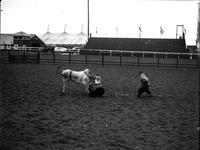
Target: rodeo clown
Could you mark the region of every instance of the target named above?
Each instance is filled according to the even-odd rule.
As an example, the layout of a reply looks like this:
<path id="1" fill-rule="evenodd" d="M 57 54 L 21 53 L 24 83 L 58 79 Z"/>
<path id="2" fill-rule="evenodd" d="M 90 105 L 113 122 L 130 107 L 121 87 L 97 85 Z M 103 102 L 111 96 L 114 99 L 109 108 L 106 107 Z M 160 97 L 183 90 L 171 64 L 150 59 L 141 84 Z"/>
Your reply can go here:
<path id="1" fill-rule="evenodd" d="M 138 89 L 138 93 L 137 97 L 140 98 L 140 97 L 143 92 L 147 92 L 145 93 L 149 94 L 149 96 L 152 96 L 150 89 L 149 91 L 149 87 L 150 85 L 149 80 L 145 74 L 141 71 L 139 71 L 139 73 L 141 84 L 140 88 Z"/>

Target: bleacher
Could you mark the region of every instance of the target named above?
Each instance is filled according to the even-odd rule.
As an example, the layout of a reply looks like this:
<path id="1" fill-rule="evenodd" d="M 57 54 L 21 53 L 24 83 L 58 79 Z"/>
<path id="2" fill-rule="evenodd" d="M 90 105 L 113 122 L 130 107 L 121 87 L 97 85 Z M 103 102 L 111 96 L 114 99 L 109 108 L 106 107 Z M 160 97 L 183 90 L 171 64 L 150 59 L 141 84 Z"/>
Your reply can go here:
<path id="1" fill-rule="evenodd" d="M 105 38 L 95 37 L 91 37 L 87 43 L 85 47 L 85 49 L 94 49 L 113 50 L 122 50 L 141 51 L 145 51 L 164 52 L 174 52 L 185 53 L 187 52 L 186 47 L 185 39 L 165 39 L 137 38 Z"/>

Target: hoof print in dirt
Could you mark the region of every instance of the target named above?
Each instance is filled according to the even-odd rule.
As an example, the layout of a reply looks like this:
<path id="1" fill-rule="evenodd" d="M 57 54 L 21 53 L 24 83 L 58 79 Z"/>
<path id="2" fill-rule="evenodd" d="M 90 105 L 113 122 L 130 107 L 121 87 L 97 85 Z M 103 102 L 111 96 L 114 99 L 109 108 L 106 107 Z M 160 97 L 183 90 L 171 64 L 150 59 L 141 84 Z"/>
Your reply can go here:
<path id="1" fill-rule="evenodd" d="M 100 85 L 91 85 L 89 88 L 89 96 L 94 97 L 102 97 L 103 96 L 105 92 L 104 88 Z"/>

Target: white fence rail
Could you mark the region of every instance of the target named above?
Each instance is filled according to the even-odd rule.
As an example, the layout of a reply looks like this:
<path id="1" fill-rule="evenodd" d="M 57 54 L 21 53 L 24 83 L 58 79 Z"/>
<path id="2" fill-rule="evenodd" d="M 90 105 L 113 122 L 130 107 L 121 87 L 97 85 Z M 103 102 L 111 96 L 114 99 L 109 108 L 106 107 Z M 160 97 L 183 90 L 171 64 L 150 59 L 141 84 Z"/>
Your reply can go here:
<path id="1" fill-rule="evenodd" d="M 189 56 L 200 56 L 200 53 L 186 53 L 170 52 L 157 52 L 153 50 L 151 51 L 141 51 L 137 50 L 139 51 L 125 50 L 111 50 L 95 49 L 81 49 L 81 51 L 94 52 L 98 52 L 96 53 L 102 54 L 106 53 L 111 55 L 112 57 L 112 55 L 117 53 L 122 55 L 125 54 L 130 54 L 132 56 L 135 54 L 140 54 L 144 55 L 146 54 L 150 54 L 154 55 L 154 56 L 159 54 L 162 55 L 171 55 L 182 56 L 180 55 L 184 56 L 182 55 Z"/>
<path id="2" fill-rule="evenodd" d="M 11 46 L 12 45 L 0 45 L 0 50 L 35 50 L 36 51 L 40 50 L 41 51 L 45 49 L 44 47 L 33 47 L 19 46 L 15 45 Z"/>
<path id="3" fill-rule="evenodd" d="M 164 67 L 168 67 L 185 68 L 183 67 L 191 68 L 195 68 L 200 69 L 199 62 L 200 57 L 200 53 L 185 53 L 163 52 L 156 52 L 142 51 L 110 50 L 94 49 L 96 50 L 86 49 L 80 49 L 79 52 L 81 53 L 74 55 L 73 49 L 65 52 L 66 54 L 54 51 L 45 51 L 41 48 L 37 48 L 33 47 L 35 48 L 30 48 L 25 50 L 5 49 L 0 51 L 1 56 L 0 57 L 0 62 L 26 62 L 49 63 L 78 63 L 106 65 L 122 65 L 127 66 L 125 65 L 132 66 L 151 66 Z"/>

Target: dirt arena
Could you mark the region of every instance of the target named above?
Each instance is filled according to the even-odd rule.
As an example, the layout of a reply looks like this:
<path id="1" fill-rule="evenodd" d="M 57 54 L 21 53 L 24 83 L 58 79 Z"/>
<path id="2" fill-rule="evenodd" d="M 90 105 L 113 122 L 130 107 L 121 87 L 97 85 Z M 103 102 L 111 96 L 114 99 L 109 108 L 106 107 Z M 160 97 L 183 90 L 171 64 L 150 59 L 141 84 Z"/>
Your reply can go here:
<path id="1" fill-rule="evenodd" d="M 87 95 L 84 90 L 74 83 L 69 83 L 67 90 L 67 95 L 61 96 L 61 77 L 56 72 L 57 65 L 19 64 L 1 64 L 1 70 L 0 78 L 1 82 L 0 119 L 0 127 L 1 131 L 0 146 L 0 150 L 99 150 L 197 150 L 199 145 L 199 71 L 187 69 L 146 68 L 110 66 L 78 65 L 63 65 L 63 68 L 69 68 L 75 70 L 82 70 L 86 67 L 90 69 L 96 74 L 100 74 L 105 90 L 105 95 L 101 98 L 92 98 Z M 150 79 L 151 84 L 150 88 L 154 96 L 150 98 L 146 95 L 139 99 L 136 95 L 140 82 L 137 76 L 138 70 L 143 70 Z"/>

